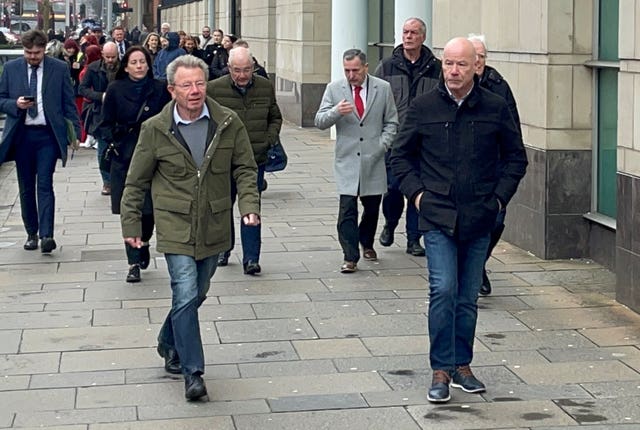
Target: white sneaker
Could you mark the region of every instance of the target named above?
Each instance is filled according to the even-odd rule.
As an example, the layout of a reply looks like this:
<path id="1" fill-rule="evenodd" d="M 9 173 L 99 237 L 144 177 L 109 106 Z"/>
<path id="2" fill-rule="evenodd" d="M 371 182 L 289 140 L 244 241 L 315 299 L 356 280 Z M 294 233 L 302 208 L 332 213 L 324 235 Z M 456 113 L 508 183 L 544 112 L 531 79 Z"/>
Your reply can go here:
<path id="1" fill-rule="evenodd" d="M 79 145 L 79 147 L 86 148 L 90 148 L 92 147 L 91 143 L 87 140 L 86 142 L 81 142 Z"/>

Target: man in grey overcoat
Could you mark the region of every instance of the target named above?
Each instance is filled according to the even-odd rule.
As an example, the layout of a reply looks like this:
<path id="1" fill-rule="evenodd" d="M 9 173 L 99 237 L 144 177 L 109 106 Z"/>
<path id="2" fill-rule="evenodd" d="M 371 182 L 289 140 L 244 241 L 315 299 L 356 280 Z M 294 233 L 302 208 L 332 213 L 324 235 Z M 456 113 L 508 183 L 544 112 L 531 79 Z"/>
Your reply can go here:
<path id="1" fill-rule="evenodd" d="M 336 125 L 336 136 L 334 171 L 337 188 L 340 198 L 337 227 L 339 240 L 344 254 L 344 260 L 340 270 L 344 273 L 356 272 L 360 254 L 359 244 L 363 247 L 363 259 L 372 261 L 377 260 L 377 255 L 373 247 L 382 195 L 387 191 L 387 183 L 385 163 L 385 151 L 390 150 L 398 125 L 398 115 L 390 85 L 384 80 L 369 75 L 366 55 L 358 49 L 349 49 L 343 55 L 343 67 L 346 78 L 332 82 L 327 85 L 320 107 L 315 117 L 315 125 L 322 130 Z M 362 218 L 358 226 L 358 197 L 363 205 Z"/>

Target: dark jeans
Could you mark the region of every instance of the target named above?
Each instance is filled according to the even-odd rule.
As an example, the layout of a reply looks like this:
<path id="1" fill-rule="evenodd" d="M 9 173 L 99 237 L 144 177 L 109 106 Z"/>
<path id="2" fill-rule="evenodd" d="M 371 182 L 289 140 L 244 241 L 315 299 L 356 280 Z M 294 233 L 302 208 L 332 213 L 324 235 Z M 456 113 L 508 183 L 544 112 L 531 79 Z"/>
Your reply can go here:
<path id="1" fill-rule="evenodd" d="M 108 146 L 107 142 L 102 139 L 96 138 L 97 142 L 97 152 L 96 150 L 97 155 L 98 165 L 100 165 L 100 161 L 102 157 Z M 111 178 L 110 171 L 100 170 L 101 177 L 104 185 L 109 185 L 110 187 L 111 182 Z"/>
<path id="2" fill-rule="evenodd" d="M 482 271 L 490 238 L 489 233 L 475 239 L 462 241 L 446 235 L 437 229 L 424 233 L 424 240 L 429 273 L 430 297 L 428 316 L 428 326 L 430 345 L 430 367 L 435 370 L 452 370 L 459 366 L 471 364 L 473 356 L 473 347 L 477 318 L 477 301 L 482 279 Z"/>
<path id="3" fill-rule="evenodd" d="M 153 214 L 142 214 L 141 219 L 141 226 L 142 230 L 141 239 L 142 242 L 149 242 L 152 236 L 154 228 L 154 218 Z M 141 248 L 135 248 L 126 243 L 125 244 L 125 249 L 129 265 L 140 264 L 141 260 Z"/>
<path id="4" fill-rule="evenodd" d="M 340 195 L 338 220 L 337 224 L 338 236 L 343 252 L 345 261 L 358 262 L 360 258 L 359 243 L 364 248 L 373 248 L 374 241 L 379 215 L 380 204 L 382 197 L 381 195 L 361 196 L 359 198 L 363 206 L 363 211 L 361 220 L 358 226 L 358 196 Z"/>
<path id="5" fill-rule="evenodd" d="M 158 343 L 164 349 L 175 349 L 180 359 L 183 374 L 188 375 L 204 373 L 204 356 L 198 316 L 198 309 L 205 300 L 210 286 L 210 280 L 213 276 L 217 267 L 217 254 L 199 261 L 190 256 L 174 254 L 164 254 L 171 280 L 172 298 L 172 305 L 158 336 Z"/>
<path id="6" fill-rule="evenodd" d="M 48 127 L 34 127 L 24 126 L 22 137 L 15 145 L 15 159 L 20 197 L 22 218 L 27 234 L 34 235 L 39 233 L 39 237 L 53 237 L 54 231 L 55 199 L 53 187 L 53 176 L 57 160 L 60 156 L 60 150 L 52 130 Z"/>
<path id="7" fill-rule="evenodd" d="M 243 251 L 243 265 L 250 261 L 259 262 L 261 247 L 261 224 L 254 226 L 247 226 L 240 220 L 240 232 Z M 258 166 L 257 186 L 260 197 L 265 172 L 264 165 Z M 231 216 L 231 232 L 232 244 L 230 249 L 224 253 L 229 257 L 230 251 L 234 248 L 235 242 L 235 231 L 233 213 Z M 235 204 L 237 193 L 237 187 L 235 182 L 232 178 L 232 183 L 231 194 L 233 203 Z"/>
<path id="8" fill-rule="evenodd" d="M 388 161 L 390 150 L 385 154 L 388 190 L 384 195 L 382 201 L 382 209 L 385 220 L 385 225 L 394 230 L 398 225 L 405 206 L 405 199 L 399 188 L 399 180 L 393 174 Z M 420 238 L 420 233 L 418 227 L 419 220 L 417 210 L 412 202 L 408 202 L 406 214 L 405 225 L 408 243 L 419 242 Z"/>

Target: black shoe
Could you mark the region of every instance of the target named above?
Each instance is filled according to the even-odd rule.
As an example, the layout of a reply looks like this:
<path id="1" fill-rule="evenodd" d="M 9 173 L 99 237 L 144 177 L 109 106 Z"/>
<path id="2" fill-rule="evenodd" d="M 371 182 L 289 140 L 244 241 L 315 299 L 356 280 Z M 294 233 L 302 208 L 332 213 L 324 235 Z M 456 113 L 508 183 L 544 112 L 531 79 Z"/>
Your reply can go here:
<path id="1" fill-rule="evenodd" d="M 419 241 L 414 241 L 416 242 L 408 242 L 407 244 L 406 253 L 415 256 L 425 256 L 425 249 L 420 245 Z"/>
<path id="2" fill-rule="evenodd" d="M 191 401 L 196 400 L 206 395 L 207 395 L 207 390 L 204 382 L 200 374 L 194 374 L 192 375 L 184 375 L 185 383 L 185 397 Z"/>
<path id="3" fill-rule="evenodd" d="M 34 234 L 35 235 L 28 235 L 28 237 L 26 241 L 22 247 L 26 250 L 36 250 L 38 247 L 38 236 Z"/>
<path id="4" fill-rule="evenodd" d="M 126 279 L 126 282 L 131 283 L 136 283 L 141 281 L 140 268 L 139 264 L 135 264 L 130 266 Z"/>
<path id="5" fill-rule="evenodd" d="M 158 344 L 157 349 L 158 354 L 163 358 L 165 362 L 164 367 L 167 372 L 173 374 L 181 374 L 181 366 L 179 357 L 176 350 L 172 348 L 164 348 L 159 345 Z"/>
<path id="6" fill-rule="evenodd" d="M 251 260 L 246 263 L 244 263 L 244 274 L 250 275 L 254 275 L 257 274 L 261 272 L 261 268 L 259 264 L 256 262 Z"/>
<path id="7" fill-rule="evenodd" d="M 56 243 L 54 239 L 50 237 L 43 237 L 41 240 L 41 252 L 44 253 L 51 253 L 57 247 Z"/>
<path id="8" fill-rule="evenodd" d="M 482 284 L 480 288 L 480 295 L 486 296 L 491 294 L 492 290 L 491 284 L 487 274 L 486 269 L 483 269 L 483 277 Z"/>
<path id="9" fill-rule="evenodd" d="M 229 257 L 230 255 L 226 253 L 220 253 L 218 257 L 217 266 L 226 266 L 228 265 Z"/>
<path id="10" fill-rule="evenodd" d="M 451 386 L 456 388 L 460 388 L 464 391 L 470 393 L 478 393 L 486 391 L 485 385 L 476 378 L 471 371 L 470 366 L 467 365 L 458 367 L 454 373 L 452 379 Z"/>
<path id="11" fill-rule="evenodd" d="M 265 179 L 263 179 L 262 185 L 259 190 L 260 192 L 264 192 L 267 189 L 268 185 L 267 180 Z"/>
<path id="12" fill-rule="evenodd" d="M 432 385 L 428 391 L 427 398 L 429 402 L 436 403 L 444 403 L 449 401 L 451 397 L 450 395 L 449 386 L 451 379 L 448 372 L 443 370 L 433 370 Z"/>
<path id="13" fill-rule="evenodd" d="M 144 270 L 147 269 L 150 263 L 150 246 L 148 245 L 143 245 L 140 249 L 140 259 L 139 263 L 140 269 Z"/>
<path id="14" fill-rule="evenodd" d="M 387 247 L 391 246 L 394 242 L 394 232 L 395 228 L 391 228 L 389 227 L 385 224 L 379 238 L 379 241 L 381 245 Z"/>

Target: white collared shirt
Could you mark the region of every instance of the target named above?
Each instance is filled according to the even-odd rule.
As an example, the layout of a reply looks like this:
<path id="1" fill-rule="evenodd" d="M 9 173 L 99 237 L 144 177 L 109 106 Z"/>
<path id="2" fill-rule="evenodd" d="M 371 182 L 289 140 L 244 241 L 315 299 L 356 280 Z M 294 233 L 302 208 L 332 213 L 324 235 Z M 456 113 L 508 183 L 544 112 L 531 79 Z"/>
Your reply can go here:
<path id="1" fill-rule="evenodd" d="M 43 80 L 44 58 L 36 70 L 37 78 L 37 85 L 36 102 L 37 106 L 38 114 L 34 119 L 27 113 L 25 117 L 25 125 L 46 125 L 46 119 L 44 114 L 43 101 L 43 96 L 42 98 L 43 90 L 42 86 Z M 31 76 L 32 68 L 29 64 L 27 70 L 27 81 L 29 82 Z"/>
<path id="2" fill-rule="evenodd" d="M 450 97 L 456 102 L 458 106 L 460 106 L 468 96 L 473 89 L 475 84 L 475 82 L 470 89 L 461 99 L 457 99 L 454 94 L 453 94 L 445 83 L 445 87 Z"/>
<path id="3" fill-rule="evenodd" d="M 210 115 L 206 104 L 207 103 L 203 104 L 203 108 L 201 113 L 199 117 L 194 120 L 186 120 L 181 118 L 178 112 L 177 106 L 177 102 L 174 106 L 173 111 L 173 116 L 174 120 L 177 125 L 183 124 L 184 125 L 188 125 L 199 120 L 204 117 L 206 117 L 210 119 Z"/>

